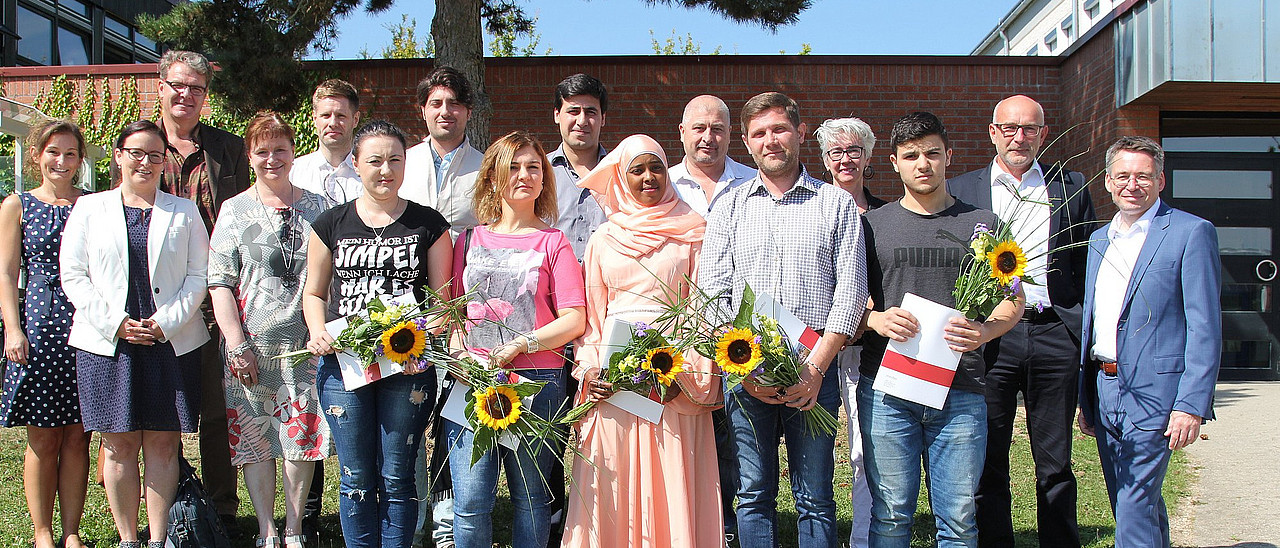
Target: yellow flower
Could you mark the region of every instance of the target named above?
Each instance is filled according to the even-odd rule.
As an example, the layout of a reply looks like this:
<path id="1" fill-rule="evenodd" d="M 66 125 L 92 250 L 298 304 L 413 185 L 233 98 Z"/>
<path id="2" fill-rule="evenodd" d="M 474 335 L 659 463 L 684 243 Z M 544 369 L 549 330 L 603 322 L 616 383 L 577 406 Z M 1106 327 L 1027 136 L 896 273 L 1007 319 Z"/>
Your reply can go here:
<path id="1" fill-rule="evenodd" d="M 984 237 L 974 238 L 970 243 L 970 246 L 977 260 L 982 261 L 987 260 L 984 251 L 987 243 Z"/>
<path id="2" fill-rule="evenodd" d="M 682 372 L 684 359 L 682 354 L 669 347 L 659 347 L 648 352 L 646 362 L 646 368 L 653 372 L 660 383 L 665 386 L 669 386 L 675 379 L 677 374 Z"/>
<path id="3" fill-rule="evenodd" d="M 507 428 L 518 420 L 521 414 L 522 403 L 517 393 L 512 388 L 505 386 L 495 386 L 474 393 L 475 400 L 474 409 L 477 418 L 481 424 L 495 430 L 502 430 Z"/>
<path id="4" fill-rule="evenodd" d="M 403 364 L 422 355 L 426 342 L 426 334 L 412 322 L 402 322 L 383 332 L 381 339 L 385 356 L 389 359 L 398 363 Z"/>
<path id="5" fill-rule="evenodd" d="M 1009 285 L 1013 279 L 1023 276 L 1026 266 L 1027 260 L 1021 248 L 1013 241 L 1002 241 L 997 244 L 992 251 L 987 254 L 987 259 L 991 266 L 991 276 L 999 281 L 1003 285 Z"/>
<path id="6" fill-rule="evenodd" d="M 738 328 L 726 332 L 716 344 L 716 362 L 725 372 L 735 375 L 745 375 L 753 371 L 762 359 L 760 345 L 756 343 L 755 336 L 750 330 Z"/>

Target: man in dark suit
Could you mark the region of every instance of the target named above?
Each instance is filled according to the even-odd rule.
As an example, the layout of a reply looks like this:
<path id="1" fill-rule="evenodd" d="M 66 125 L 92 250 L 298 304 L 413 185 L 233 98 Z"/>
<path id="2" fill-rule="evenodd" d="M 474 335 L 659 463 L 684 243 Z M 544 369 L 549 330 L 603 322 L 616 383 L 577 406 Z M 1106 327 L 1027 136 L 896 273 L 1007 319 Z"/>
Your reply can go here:
<path id="1" fill-rule="evenodd" d="M 243 138 L 200 122 L 200 114 L 205 103 L 212 71 L 205 56 L 193 52 L 170 50 L 160 60 L 158 89 L 161 117 L 159 125 L 166 135 L 167 147 L 161 183 L 161 190 L 194 201 L 210 234 L 222 202 L 249 188 L 249 169 Z M 223 383 L 223 362 L 219 347 L 219 332 L 214 326 L 211 306 L 202 306 L 213 339 L 202 348 L 201 418 L 199 431 L 202 477 L 224 522 L 232 525 L 239 500 L 236 491 L 236 470 L 231 466 Z"/>
<path id="2" fill-rule="evenodd" d="M 1144 137 L 1122 137 L 1108 149 L 1106 187 L 1118 209 L 1112 222 L 1093 233 L 1088 248 L 1084 307 L 1080 428 L 1084 433 L 1095 436 L 1116 524 L 1116 548 L 1171 546 L 1169 523 L 1161 489 L 1172 452 L 1196 441 L 1202 420 L 1214 418 L 1211 404 L 1221 356 L 1221 266 L 1215 227 L 1207 221 L 1163 204 L 1159 197 L 1165 183 L 1163 172 L 1164 153 L 1156 142 Z"/>
<path id="3" fill-rule="evenodd" d="M 980 546 L 989 547 L 1013 547 L 1009 466 L 1009 453 L 1019 391 L 1023 394 L 1036 476 L 1038 532 L 1042 547 L 1080 547 L 1076 515 L 1077 483 L 1070 465 L 1073 419 L 1078 390 L 1079 340 L 1086 249 L 1082 247 L 1096 218 L 1084 177 L 1059 165 L 1045 166 L 1036 161 L 1047 132 L 1042 106 L 1027 96 L 1018 95 L 1004 99 L 995 108 L 989 134 L 998 154 L 987 167 L 948 180 L 948 189 L 959 200 L 993 211 L 1010 226 L 1028 258 L 1027 272 L 1036 283 L 1023 285 L 1028 307 L 1017 326 L 986 348 L 987 456 L 976 499 Z"/>

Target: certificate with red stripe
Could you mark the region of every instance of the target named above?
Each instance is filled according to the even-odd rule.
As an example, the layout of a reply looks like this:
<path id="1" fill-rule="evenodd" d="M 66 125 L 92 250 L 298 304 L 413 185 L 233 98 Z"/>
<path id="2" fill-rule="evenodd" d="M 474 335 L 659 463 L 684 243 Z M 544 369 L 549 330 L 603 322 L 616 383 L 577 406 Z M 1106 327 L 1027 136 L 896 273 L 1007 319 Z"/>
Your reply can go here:
<path id="1" fill-rule="evenodd" d="M 962 354 L 949 348 L 944 339 L 944 329 L 952 317 L 962 317 L 961 312 L 907 292 L 900 307 L 909 312 L 919 321 L 920 331 L 916 336 L 904 342 L 890 340 L 872 389 L 936 409 L 941 409 L 944 405 Z"/>
<path id="2" fill-rule="evenodd" d="M 817 332 L 795 316 L 792 312 L 773 299 L 771 295 L 766 292 L 757 292 L 755 296 L 755 313 L 764 315 L 777 321 L 779 327 L 793 344 L 797 343 L 811 352 L 821 337 Z M 792 347 L 793 351 L 798 349 Z"/>

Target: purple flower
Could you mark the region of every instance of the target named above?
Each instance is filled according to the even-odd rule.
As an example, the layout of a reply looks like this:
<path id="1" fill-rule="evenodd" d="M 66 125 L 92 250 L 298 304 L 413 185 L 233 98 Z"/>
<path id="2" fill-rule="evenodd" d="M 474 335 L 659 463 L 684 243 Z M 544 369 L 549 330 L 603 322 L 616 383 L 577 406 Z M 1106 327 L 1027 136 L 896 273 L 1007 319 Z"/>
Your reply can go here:
<path id="1" fill-rule="evenodd" d="M 1037 313 L 1040 313 L 1044 311 L 1044 305 L 1042 302 L 1039 302 L 1035 303 L 1034 308 L 1036 309 Z"/>
<path id="2" fill-rule="evenodd" d="M 635 335 L 638 337 L 642 337 L 646 336 L 647 332 L 652 329 L 652 326 L 644 322 L 635 322 Z"/>
<path id="3" fill-rule="evenodd" d="M 757 335 L 757 336 L 754 337 L 753 342 L 758 345 L 763 343 L 761 342 L 763 342 L 761 337 Z"/>
<path id="4" fill-rule="evenodd" d="M 426 331 L 428 328 L 429 321 L 424 317 L 420 317 L 414 320 L 413 320 L 415 325 L 419 330 Z"/>
<path id="5" fill-rule="evenodd" d="M 496 371 L 493 376 L 493 382 L 496 384 L 507 384 L 509 377 L 507 371 Z"/>
<path id="6" fill-rule="evenodd" d="M 631 380 L 633 384 L 640 384 L 644 382 L 648 379 L 649 375 L 648 370 L 641 370 L 632 376 Z"/>
<path id="7" fill-rule="evenodd" d="M 385 356 L 385 348 L 381 342 L 377 342 L 374 347 L 373 351 L 376 356 Z"/>
<path id="8" fill-rule="evenodd" d="M 993 234 L 992 233 L 988 226 L 984 223 L 976 223 L 974 231 L 971 240 L 976 239 L 983 235 Z"/>
<path id="9" fill-rule="evenodd" d="M 1019 277 L 1014 277 L 1009 285 L 1004 289 L 1005 295 L 1009 298 L 1013 298 L 1017 294 L 1020 287 L 1021 287 L 1022 281 Z"/>

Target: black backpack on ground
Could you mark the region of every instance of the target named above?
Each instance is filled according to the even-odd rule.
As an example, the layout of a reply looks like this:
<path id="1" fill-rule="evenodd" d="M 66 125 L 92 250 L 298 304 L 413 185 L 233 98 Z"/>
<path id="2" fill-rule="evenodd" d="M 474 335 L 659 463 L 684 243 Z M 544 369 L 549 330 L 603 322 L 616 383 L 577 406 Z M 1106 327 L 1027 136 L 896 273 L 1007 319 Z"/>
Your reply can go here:
<path id="1" fill-rule="evenodd" d="M 190 463 L 180 455 L 178 487 L 174 501 L 169 511 L 169 528 L 165 544 L 165 548 L 231 548 L 231 542 L 212 501 Z"/>

